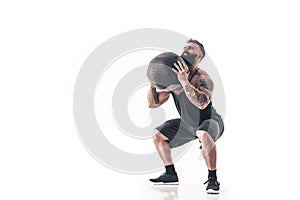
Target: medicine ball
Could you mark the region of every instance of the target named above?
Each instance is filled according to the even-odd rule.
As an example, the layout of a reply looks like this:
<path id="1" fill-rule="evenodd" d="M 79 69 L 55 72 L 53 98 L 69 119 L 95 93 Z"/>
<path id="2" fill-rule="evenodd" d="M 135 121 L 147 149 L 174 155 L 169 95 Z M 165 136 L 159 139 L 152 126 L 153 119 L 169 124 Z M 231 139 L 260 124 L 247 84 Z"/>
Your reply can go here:
<path id="1" fill-rule="evenodd" d="M 172 71 L 172 68 L 174 68 L 174 63 L 178 61 L 178 60 L 183 61 L 183 59 L 178 55 L 174 53 L 170 52 L 166 52 L 159 55 L 152 59 L 148 65 L 147 76 L 150 82 L 158 89 L 164 89 L 173 84 L 180 84 L 177 77 L 176 73 Z"/>

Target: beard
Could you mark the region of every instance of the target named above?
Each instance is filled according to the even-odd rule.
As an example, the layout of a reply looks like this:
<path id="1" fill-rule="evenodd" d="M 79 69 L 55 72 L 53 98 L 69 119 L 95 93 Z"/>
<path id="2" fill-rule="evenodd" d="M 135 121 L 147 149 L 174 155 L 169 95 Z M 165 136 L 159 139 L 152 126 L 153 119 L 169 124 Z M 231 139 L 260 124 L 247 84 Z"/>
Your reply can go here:
<path id="1" fill-rule="evenodd" d="M 181 56 L 186 63 L 189 67 L 192 66 L 196 65 L 195 61 L 196 61 L 197 54 L 191 54 L 184 52 L 183 52 Z"/>

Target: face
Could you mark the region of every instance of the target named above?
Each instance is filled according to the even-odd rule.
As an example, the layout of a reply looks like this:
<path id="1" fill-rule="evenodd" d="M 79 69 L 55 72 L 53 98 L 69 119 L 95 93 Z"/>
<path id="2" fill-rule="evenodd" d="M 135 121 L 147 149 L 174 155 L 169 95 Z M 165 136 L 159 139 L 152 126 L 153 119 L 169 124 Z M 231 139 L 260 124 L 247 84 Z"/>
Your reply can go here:
<path id="1" fill-rule="evenodd" d="M 198 45 L 194 43 L 190 43 L 192 42 L 188 43 L 187 43 L 183 50 L 182 56 L 196 55 L 195 64 L 198 64 L 200 61 L 202 57 L 203 56 L 201 51 Z"/>

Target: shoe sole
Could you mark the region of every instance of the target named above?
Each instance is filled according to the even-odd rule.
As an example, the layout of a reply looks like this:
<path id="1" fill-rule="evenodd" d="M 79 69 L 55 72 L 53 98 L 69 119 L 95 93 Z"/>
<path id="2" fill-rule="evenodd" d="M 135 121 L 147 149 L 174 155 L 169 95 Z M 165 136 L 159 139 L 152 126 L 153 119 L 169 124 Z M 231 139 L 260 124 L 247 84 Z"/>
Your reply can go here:
<path id="1" fill-rule="evenodd" d="M 219 194 L 219 190 L 217 191 L 218 190 L 209 189 L 205 192 L 207 192 L 207 194 Z"/>
<path id="2" fill-rule="evenodd" d="M 165 183 L 161 182 L 157 183 L 152 182 L 154 186 L 155 185 L 179 185 L 179 182 L 169 182 Z"/>

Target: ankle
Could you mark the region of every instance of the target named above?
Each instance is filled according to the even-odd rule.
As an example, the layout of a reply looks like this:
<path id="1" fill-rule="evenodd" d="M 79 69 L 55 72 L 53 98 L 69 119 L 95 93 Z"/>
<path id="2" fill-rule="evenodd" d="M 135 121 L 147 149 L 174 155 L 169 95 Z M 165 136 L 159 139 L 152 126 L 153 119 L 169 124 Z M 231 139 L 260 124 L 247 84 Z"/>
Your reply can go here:
<path id="1" fill-rule="evenodd" d="M 208 170 L 208 179 L 212 179 L 217 180 L 217 178 L 216 169 L 214 170 Z"/>
<path id="2" fill-rule="evenodd" d="M 174 164 L 170 165 L 165 166 L 167 176 L 168 175 L 176 175 L 177 174 L 175 169 Z"/>

